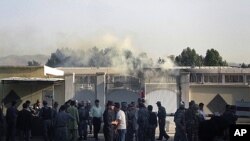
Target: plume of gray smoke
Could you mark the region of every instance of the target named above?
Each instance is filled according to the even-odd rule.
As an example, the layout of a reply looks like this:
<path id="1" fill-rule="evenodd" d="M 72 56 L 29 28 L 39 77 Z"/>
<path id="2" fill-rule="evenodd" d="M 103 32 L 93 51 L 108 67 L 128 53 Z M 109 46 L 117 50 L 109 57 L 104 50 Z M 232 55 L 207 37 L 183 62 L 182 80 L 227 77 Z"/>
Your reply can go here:
<path id="1" fill-rule="evenodd" d="M 175 65 L 168 58 L 164 58 L 164 63 L 158 63 L 151 58 L 144 52 L 137 54 L 133 53 L 131 50 L 124 48 L 109 47 L 100 49 L 95 47 L 84 50 L 78 49 L 73 50 L 73 49 L 66 48 L 58 49 L 52 54 L 47 63 L 48 66 L 55 67 L 113 67 L 121 69 L 124 72 L 131 75 L 137 76 L 140 78 L 163 78 L 162 76 L 170 72 L 169 70 Z M 154 70 L 145 70 L 145 68 L 159 68 Z"/>

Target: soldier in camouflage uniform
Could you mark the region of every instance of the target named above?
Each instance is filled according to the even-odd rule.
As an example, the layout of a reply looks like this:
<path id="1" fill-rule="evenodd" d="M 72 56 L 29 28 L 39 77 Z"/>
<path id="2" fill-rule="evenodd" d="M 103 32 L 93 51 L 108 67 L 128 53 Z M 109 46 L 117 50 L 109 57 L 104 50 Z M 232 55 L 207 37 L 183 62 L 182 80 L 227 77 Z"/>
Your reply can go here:
<path id="1" fill-rule="evenodd" d="M 185 114 L 186 128 L 188 141 L 198 141 L 198 132 L 199 124 L 199 120 L 198 105 L 193 101 L 192 100 L 189 104 L 189 109 L 186 110 Z"/>
<path id="2" fill-rule="evenodd" d="M 179 109 L 178 108 L 174 115 L 174 120 L 176 127 L 175 129 L 176 133 L 175 131 L 174 141 L 187 141 L 186 131 L 185 120 L 185 112 L 184 103 L 181 103 Z"/>
<path id="3" fill-rule="evenodd" d="M 78 131 L 79 116 L 78 109 L 74 106 L 76 106 L 76 101 L 72 101 L 70 102 L 70 106 L 67 110 L 67 111 L 75 120 L 72 121 L 72 120 L 69 121 L 67 125 L 68 126 L 69 134 L 69 140 L 72 141 L 76 141 L 77 139 L 78 134 L 77 130 Z"/>

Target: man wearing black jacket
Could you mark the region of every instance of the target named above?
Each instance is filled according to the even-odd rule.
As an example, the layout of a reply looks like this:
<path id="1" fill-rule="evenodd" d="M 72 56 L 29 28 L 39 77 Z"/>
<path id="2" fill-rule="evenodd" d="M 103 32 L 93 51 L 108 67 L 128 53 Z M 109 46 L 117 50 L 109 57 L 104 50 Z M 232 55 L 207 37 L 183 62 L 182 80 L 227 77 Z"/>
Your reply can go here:
<path id="1" fill-rule="evenodd" d="M 113 136 L 114 130 L 114 125 L 112 125 L 116 122 L 114 122 L 115 118 L 115 113 L 113 109 L 113 103 L 112 101 L 108 101 L 106 108 L 103 114 L 103 123 L 104 121 L 103 131 L 105 139 L 105 141 L 113 141 L 113 140 L 114 134 Z"/>
<path id="2" fill-rule="evenodd" d="M 16 131 L 16 124 L 17 116 L 18 112 L 16 108 L 16 103 L 17 103 L 16 101 L 12 101 L 11 105 L 12 106 L 8 108 L 6 114 L 7 130 L 6 141 L 15 141 Z"/>
<path id="3" fill-rule="evenodd" d="M 147 109 L 148 107 L 149 117 L 149 123 L 147 131 L 148 141 L 155 141 L 155 132 L 157 125 L 157 117 L 156 113 L 151 110 L 153 110 L 153 106 L 152 105 L 148 105 Z"/>
<path id="4" fill-rule="evenodd" d="M 167 134 L 165 130 L 166 118 L 167 114 L 166 116 L 166 111 L 164 107 L 162 106 L 160 101 L 159 101 L 156 103 L 158 108 L 158 112 L 157 117 L 158 115 L 159 130 L 160 134 L 159 132 L 159 138 L 156 140 L 162 140 L 163 138 L 164 136 L 167 141 L 169 139 L 169 135 Z"/>
<path id="5" fill-rule="evenodd" d="M 23 106 L 23 110 L 22 110 L 18 112 L 17 123 L 17 127 L 20 131 L 21 135 L 21 138 L 25 140 L 25 141 L 29 141 L 30 139 L 30 133 L 31 127 L 32 113 L 28 110 L 28 106 L 27 103 L 25 103 L 21 106 Z"/>

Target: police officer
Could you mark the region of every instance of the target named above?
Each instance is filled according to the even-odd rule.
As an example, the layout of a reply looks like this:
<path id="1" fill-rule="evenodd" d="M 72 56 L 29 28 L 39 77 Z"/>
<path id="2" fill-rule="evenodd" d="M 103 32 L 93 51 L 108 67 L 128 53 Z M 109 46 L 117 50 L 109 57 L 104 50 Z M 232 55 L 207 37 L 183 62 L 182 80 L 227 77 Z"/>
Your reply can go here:
<path id="1" fill-rule="evenodd" d="M 103 130 L 105 141 L 113 141 L 114 137 L 113 139 L 114 135 L 113 137 L 114 130 L 115 118 L 115 113 L 113 109 L 113 105 L 114 105 L 112 101 L 108 101 L 106 107 L 106 108 L 103 114 L 103 121 L 104 123 Z"/>
<path id="2" fill-rule="evenodd" d="M 16 108 L 16 103 L 17 103 L 16 101 L 12 101 L 11 105 L 12 106 L 8 108 L 6 114 L 7 130 L 6 141 L 15 141 L 16 131 L 16 123 L 18 112 Z"/>
<path id="3" fill-rule="evenodd" d="M 85 108 L 84 106 L 84 102 L 83 101 L 79 103 L 78 106 L 79 118 L 80 122 L 78 127 L 79 131 L 79 140 L 83 140 L 81 139 L 87 140 L 87 126 L 88 112 Z"/>
<path id="4" fill-rule="evenodd" d="M 166 111 L 164 107 L 162 106 L 160 101 L 156 101 L 158 102 L 156 103 L 158 108 L 158 114 L 157 114 L 159 126 L 160 133 L 159 134 L 159 138 L 156 140 L 162 140 L 163 138 L 164 137 L 167 141 L 169 138 L 169 137 L 166 132 L 165 130 L 166 118 L 167 114 L 166 116 Z"/>
<path id="5" fill-rule="evenodd" d="M 87 100 L 87 103 L 85 108 L 88 112 L 88 118 L 87 122 L 89 129 L 89 134 L 92 134 L 92 118 L 89 113 L 90 113 L 90 109 L 92 108 L 91 103 L 91 101 L 89 100 Z"/>
<path id="6" fill-rule="evenodd" d="M 71 115 L 65 112 L 66 108 L 65 104 L 60 107 L 60 111 L 57 115 L 55 119 L 54 125 L 55 127 L 55 141 L 68 141 L 68 131 L 67 124 L 70 120 L 72 121 L 76 120 Z"/>
<path id="7" fill-rule="evenodd" d="M 139 104 L 138 117 L 137 122 L 139 126 L 138 131 L 138 141 L 144 141 L 146 140 L 146 136 L 145 136 L 147 133 L 148 123 L 149 115 L 148 111 L 145 106 L 144 103 L 140 102 Z"/>
<path id="8" fill-rule="evenodd" d="M 198 133 L 199 119 L 198 106 L 194 101 L 190 101 L 192 102 L 189 102 L 189 108 L 186 110 L 185 115 L 185 119 L 186 127 L 187 137 L 188 141 L 194 141 L 198 140 Z"/>
<path id="9" fill-rule="evenodd" d="M 32 123 L 32 113 L 27 109 L 29 108 L 27 103 L 25 103 L 21 106 L 23 106 L 23 110 L 19 111 L 17 119 L 17 128 L 19 129 L 21 136 L 20 135 L 21 139 L 22 139 L 26 141 L 29 141 L 30 139 L 31 123 L 32 125 L 31 121 Z"/>
<path id="10" fill-rule="evenodd" d="M 135 104 L 133 101 L 130 105 L 129 103 L 127 114 L 127 121 L 128 125 L 127 126 L 126 141 L 133 141 L 135 137 L 137 128 L 138 128 L 137 125 L 137 114 L 138 110 L 136 109 Z"/>
<path id="11" fill-rule="evenodd" d="M 47 103 L 48 105 L 47 101 L 43 101 L 43 106 L 40 111 L 39 113 L 39 117 L 42 119 L 43 125 L 43 132 L 44 140 L 47 141 L 52 139 L 51 136 L 52 138 L 51 134 L 52 124 L 52 109 L 49 107 L 48 107 Z"/>
<path id="12" fill-rule="evenodd" d="M 148 137 L 148 141 L 155 141 L 155 132 L 157 125 L 157 116 L 155 112 L 153 112 L 153 106 L 151 105 L 148 106 L 149 118 L 149 123 L 147 131 L 148 131 L 146 136 Z"/>
<path id="13" fill-rule="evenodd" d="M 175 129 L 176 133 L 175 131 L 174 141 L 187 141 L 186 131 L 185 122 L 185 109 L 183 101 L 182 103 L 181 101 L 180 106 L 177 110 L 174 115 L 174 120 L 176 127 Z"/>

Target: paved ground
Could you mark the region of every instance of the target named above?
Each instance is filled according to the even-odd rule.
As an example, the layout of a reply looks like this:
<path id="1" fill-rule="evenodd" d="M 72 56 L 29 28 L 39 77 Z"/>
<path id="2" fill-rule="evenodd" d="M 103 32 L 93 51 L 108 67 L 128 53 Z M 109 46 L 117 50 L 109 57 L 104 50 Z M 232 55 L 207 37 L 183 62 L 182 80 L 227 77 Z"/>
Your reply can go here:
<path id="1" fill-rule="evenodd" d="M 43 141 L 43 138 L 41 137 L 34 137 L 30 140 L 33 141 Z M 93 135 L 89 135 L 87 141 L 95 141 L 93 137 Z M 167 141 L 173 141 L 173 138 L 174 134 L 172 133 L 167 133 L 170 135 L 170 139 Z M 99 133 L 100 141 L 104 141 L 104 138 L 102 132 L 100 135 Z M 158 138 L 158 132 L 156 135 L 156 138 Z"/>

